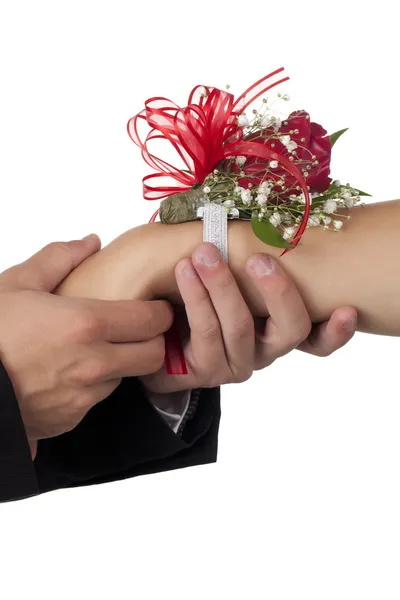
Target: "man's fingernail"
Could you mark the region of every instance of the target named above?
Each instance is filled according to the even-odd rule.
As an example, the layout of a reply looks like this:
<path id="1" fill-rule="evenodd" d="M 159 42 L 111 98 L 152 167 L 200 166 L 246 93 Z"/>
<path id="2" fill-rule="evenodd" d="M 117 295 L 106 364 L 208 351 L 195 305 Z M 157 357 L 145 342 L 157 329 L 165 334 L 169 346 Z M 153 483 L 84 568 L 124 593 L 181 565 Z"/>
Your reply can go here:
<path id="1" fill-rule="evenodd" d="M 272 259 L 267 255 L 259 257 L 253 259 L 250 264 L 250 268 L 257 277 L 263 277 L 271 274 L 274 269 L 274 263 Z"/>
<path id="2" fill-rule="evenodd" d="M 194 254 L 195 261 L 205 266 L 211 268 L 215 268 L 220 262 L 221 256 L 218 250 L 215 246 L 211 244 L 201 246 Z"/>

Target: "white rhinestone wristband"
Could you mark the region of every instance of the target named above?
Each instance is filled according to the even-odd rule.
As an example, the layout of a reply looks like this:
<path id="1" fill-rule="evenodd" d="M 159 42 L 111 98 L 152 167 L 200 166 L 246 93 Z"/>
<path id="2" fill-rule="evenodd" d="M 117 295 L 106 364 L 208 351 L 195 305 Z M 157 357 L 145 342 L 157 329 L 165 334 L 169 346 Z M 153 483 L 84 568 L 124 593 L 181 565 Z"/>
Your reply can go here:
<path id="1" fill-rule="evenodd" d="M 222 204 L 211 202 L 207 202 L 204 206 L 199 208 L 197 212 L 197 217 L 203 220 L 203 241 L 212 243 L 217 247 L 226 263 L 228 262 L 228 250 L 227 227 L 227 219 L 239 218 L 239 211 L 236 209 L 231 209 L 228 213 L 226 206 Z"/>

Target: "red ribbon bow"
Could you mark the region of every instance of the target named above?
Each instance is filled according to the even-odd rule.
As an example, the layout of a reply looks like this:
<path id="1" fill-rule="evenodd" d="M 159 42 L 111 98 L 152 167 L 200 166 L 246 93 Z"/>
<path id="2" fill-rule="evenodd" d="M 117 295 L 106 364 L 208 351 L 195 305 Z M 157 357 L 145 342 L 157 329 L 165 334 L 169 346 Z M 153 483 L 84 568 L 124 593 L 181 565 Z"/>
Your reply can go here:
<path id="1" fill-rule="evenodd" d="M 155 97 L 145 101 L 145 109 L 128 121 L 128 133 L 131 138 L 141 149 L 142 155 L 147 164 L 157 172 L 143 177 L 143 192 L 145 200 L 160 200 L 172 194 L 187 191 L 197 184 L 202 184 L 206 178 L 224 159 L 234 156 L 252 156 L 277 161 L 297 180 L 304 194 L 305 206 L 303 218 L 293 238 L 293 245 L 297 245 L 306 228 L 310 210 L 310 198 L 305 179 L 300 171 L 287 157 L 264 145 L 243 139 L 243 130 L 238 123 L 239 116 L 260 96 L 290 78 L 286 77 L 265 85 L 267 81 L 284 70 L 280 68 L 251 85 L 235 102 L 233 94 L 214 88 L 196 86 L 189 95 L 188 104 L 184 109 L 164 97 Z M 185 361 L 182 350 L 176 351 L 178 342 L 177 331 L 173 330 L 167 340 L 166 366 L 169 373 L 187 373 Z M 174 149 L 186 168 L 179 168 L 149 152 L 149 144 L 156 140 L 168 141 Z M 142 142 L 138 129 L 139 121 L 145 121 L 151 129 Z M 151 221 L 156 220 L 159 210 L 152 216 Z M 162 178 L 168 178 L 167 184 L 163 184 Z M 201 96 L 195 101 L 196 94 Z"/>

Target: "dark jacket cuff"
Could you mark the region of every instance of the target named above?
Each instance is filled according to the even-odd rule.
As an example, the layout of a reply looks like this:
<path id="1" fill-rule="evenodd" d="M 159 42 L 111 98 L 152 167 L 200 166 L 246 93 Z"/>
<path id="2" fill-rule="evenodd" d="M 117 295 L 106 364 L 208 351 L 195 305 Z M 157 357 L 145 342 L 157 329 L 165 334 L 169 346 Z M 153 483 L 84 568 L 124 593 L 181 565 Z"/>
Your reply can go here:
<path id="1" fill-rule="evenodd" d="M 38 491 L 38 486 L 30 450 L 18 403 L 10 380 L 4 367 L 0 362 L 0 502 L 19 499 L 35 495 Z"/>
<path id="2" fill-rule="evenodd" d="M 40 440 L 35 465 L 41 493 L 56 489 L 102 483 L 129 478 L 140 475 L 212 462 L 216 461 L 219 418 L 220 414 L 219 389 L 201 391 L 198 406 L 194 416 L 187 422 L 181 435 L 175 434 L 148 400 L 139 381 L 134 378 L 124 379 L 111 396 L 94 406 L 75 429 L 56 438 Z"/>

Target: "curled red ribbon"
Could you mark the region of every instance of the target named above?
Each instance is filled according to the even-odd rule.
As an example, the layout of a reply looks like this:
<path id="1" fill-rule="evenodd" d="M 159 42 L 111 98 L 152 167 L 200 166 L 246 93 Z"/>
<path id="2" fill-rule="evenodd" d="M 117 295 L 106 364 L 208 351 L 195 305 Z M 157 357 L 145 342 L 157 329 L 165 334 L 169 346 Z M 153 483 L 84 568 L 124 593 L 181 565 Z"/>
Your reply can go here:
<path id="1" fill-rule="evenodd" d="M 238 123 L 238 117 L 260 96 L 289 79 L 285 77 L 273 82 L 267 81 L 285 70 L 280 68 L 257 81 L 235 100 L 233 95 L 226 91 L 204 86 L 196 86 L 189 95 L 187 106 L 182 108 L 167 98 L 153 97 L 145 102 L 145 108 L 128 122 L 128 133 L 131 138 L 140 148 L 145 162 L 156 172 L 145 176 L 143 180 L 143 195 L 146 200 L 160 200 L 174 193 L 189 191 L 195 184 L 201 185 L 209 174 L 215 169 L 222 160 L 234 156 L 253 156 L 277 161 L 296 179 L 304 194 L 305 208 L 302 221 L 293 237 L 293 246 L 297 245 L 306 228 L 310 210 L 310 198 L 305 179 L 299 169 L 285 156 L 265 145 L 243 139 L 243 130 Z M 186 365 L 178 336 L 176 326 L 167 340 L 166 357 L 166 366 L 168 373 L 179 374 L 187 373 Z M 156 140 L 168 141 L 185 167 L 179 168 L 151 153 L 148 147 Z M 143 141 L 139 134 L 139 124 L 142 120 L 151 128 Z M 159 211 L 158 209 L 151 218 L 151 223 L 155 220 Z M 168 178 L 167 184 L 163 184 L 162 178 Z M 200 94 L 199 100 L 195 100 L 196 94 Z"/>

